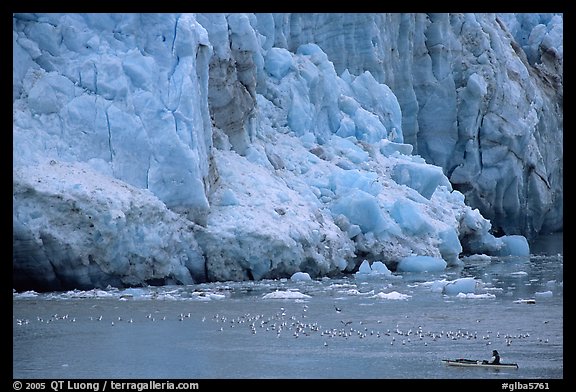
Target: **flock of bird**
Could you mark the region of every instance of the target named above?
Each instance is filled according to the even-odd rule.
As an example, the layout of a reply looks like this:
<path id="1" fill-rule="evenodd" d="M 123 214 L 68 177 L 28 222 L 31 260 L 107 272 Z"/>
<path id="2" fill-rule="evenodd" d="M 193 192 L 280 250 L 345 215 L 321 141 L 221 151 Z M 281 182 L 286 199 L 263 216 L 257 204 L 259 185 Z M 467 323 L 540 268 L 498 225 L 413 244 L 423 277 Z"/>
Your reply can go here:
<path id="1" fill-rule="evenodd" d="M 374 322 L 345 320 L 340 319 L 340 326 L 327 328 L 321 326 L 316 322 L 308 322 L 306 313 L 309 306 L 304 305 L 300 315 L 293 314 L 289 315 L 286 309 L 282 307 L 272 316 L 266 317 L 262 314 L 255 315 L 248 313 L 231 318 L 224 315 L 216 314 L 212 317 L 212 321 L 221 325 L 218 329 L 221 333 L 230 328 L 236 328 L 247 325 L 252 334 L 263 333 L 274 333 L 277 338 L 285 336 L 296 338 L 317 335 L 324 337 L 324 346 L 328 346 L 331 340 L 339 338 L 348 339 L 357 338 L 361 339 L 372 338 L 387 340 L 390 345 L 399 344 L 405 345 L 415 342 L 421 342 L 426 346 L 431 342 L 442 340 L 458 340 L 462 339 L 482 341 L 487 345 L 491 345 L 493 341 L 504 339 L 504 344 L 510 346 L 514 340 L 530 338 L 530 333 L 513 334 L 487 331 L 483 334 L 460 329 L 456 330 L 425 331 L 422 326 L 400 329 L 400 323 L 393 328 L 382 328 L 383 320 L 377 320 L 374 327 Z M 539 342 L 548 343 L 548 339 L 540 338 Z M 336 313 L 340 313 L 342 309 L 335 306 Z M 207 318 L 203 318 L 203 323 Z"/>
<path id="2" fill-rule="evenodd" d="M 278 337 L 303 338 L 311 336 L 320 336 L 324 342 L 324 346 L 328 346 L 337 339 L 365 339 L 369 338 L 380 339 L 391 345 L 398 344 L 405 345 L 419 342 L 426 346 L 433 342 L 449 340 L 456 341 L 461 339 L 482 342 L 488 346 L 497 341 L 498 345 L 505 345 L 510 346 L 515 340 L 525 340 L 531 337 L 529 333 L 510 334 L 487 330 L 483 333 L 459 329 L 455 330 L 442 330 L 432 331 L 426 330 L 420 325 L 408 328 L 402 327 L 397 322 L 394 328 L 385 328 L 382 320 L 370 321 L 358 321 L 342 319 L 341 314 L 343 309 L 334 305 L 333 325 L 331 327 L 321 326 L 318 322 L 309 321 L 308 310 L 308 305 L 303 304 L 301 308 L 291 312 L 284 307 L 279 307 L 278 311 L 271 315 L 245 313 L 234 317 L 217 313 L 208 319 L 205 315 L 201 319 L 202 323 L 209 322 L 216 323 L 215 332 L 225 332 L 233 328 L 247 328 L 253 335 L 265 333 L 274 335 Z M 151 313 L 146 314 L 145 319 L 125 318 L 119 316 L 112 318 L 101 315 L 89 316 L 85 321 L 107 323 L 112 326 L 124 323 L 131 324 L 137 322 L 153 322 L 170 320 L 182 322 L 193 319 L 191 311 L 169 317 Z M 81 320 L 77 317 L 72 317 L 68 314 L 62 315 L 55 314 L 47 318 L 36 316 L 36 322 L 41 323 L 69 322 L 74 323 Z M 15 318 L 16 326 L 25 326 L 31 324 L 31 320 Z M 539 343 L 548 343 L 548 339 L 538 338 Z"/>

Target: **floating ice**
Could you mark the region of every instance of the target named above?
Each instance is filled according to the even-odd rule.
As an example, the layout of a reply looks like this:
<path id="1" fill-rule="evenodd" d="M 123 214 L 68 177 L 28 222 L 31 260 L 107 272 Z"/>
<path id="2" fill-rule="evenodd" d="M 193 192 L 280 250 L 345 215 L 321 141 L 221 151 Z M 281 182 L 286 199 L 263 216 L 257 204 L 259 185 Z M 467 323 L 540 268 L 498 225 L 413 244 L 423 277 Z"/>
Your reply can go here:
<path id="1" fill-rule="evenodd" d="M 451 281 L 446 283 L 443 288 L 443 293 L 447 295 L 457 295 L 462 293 L 467 294 L 475 293 L 477 289 L 480 284 L 480 282 L 474 278 L 467 277 L 469 278 L 462 278 Z"/>
<path id="2" fill-rule="evenodd" d="M 387 268 L 385 264 L 379 261 L 375 261 L 370 265 L 372 270 L 372 272 L 374 272 L 377 274 L 392 275 L 391 271 Z"/>
<path id="3" fill-rule="evenodd" d="M 38 293 L 32 290 L 28 290 L 20 293 L 15 292 L 13 293 L 14 297 L 23 298 L 34 298 L 38 297 Z"/>
<path id="4" fill-rule="evenodd" d="M 538 297 L 551 297 L 553 296 L 553 292 L 549 290 L 547 291 L 539 292 L 535 292 L 535 296 Z"/>
<path id="5" fill-rule="evenodd" d="M 460 293 L 456 295 L 456 298 L 471 299 L 493 299 L 497 297 L 493 294 L 487 293 L 480 294 L 468 293 Z"/>
<path id="6" fill-rule="evenodd" d="M 389 293 L 380 292 L 371 297 L 372 298 L 380 299 L 399 300 L 405 300 L 411 297 L 411 295 L 404 294 L 394 291 L 393 291 Z"/>
<path id="7" fill-rule="evenodd" d="M 443 280 L 436 280 L 429 282 L 425 282 L 421 284 L 424 286 L 429 287 L 429 289 L 433 292 L 442 293 L 444 290 L 444 288 L 449 281 L 445 279 L 441 279 Z"/>
<path id="8" fill-rule="evenodd" d="M 534 299 L 520 299 L 513 301 L 514 303 L 525 304 L 535 304 L 536 302 L 536 300 Z"/>
<path id="9" fill-rule="evenodd" d="M 363 292 L 355 288 L 350 289 L 344 290 L 339 291 L 340 293 L 348 295 L 357 296 L 368 296 L 373 294 L 374 292 L 374 290 L 366 291 L 368 292 Z"/>
<path id="10" fill-rule="evenodd" d="M 221 300 L 226 298 L 226 295 L 222 294 L 214 293 L 209 293 L 207 294 L 208 298 L 209 298 L 213 300 Z"/>
<path id="11" fill-rule="evenodd" d="M 476 263 L 486 263 L 491 262 L 492 258 L 491 256 L 483 254 L 475 254 L 473 255 L 465 256 L 462 258 L 463 262 L 467 264 Z"/>
<path id="12" fill-rule="evenodd" d="M 528 257 L 530 254 L 530 250 L 529 245 L 527 240 L 524 236 L 514 235 L 507 236 L 500 237 L 503 244 L 498 253 L 499 256 L 519 256 Z"/>
<path id="13" fill-rule="evenodd" d="M 291 276 L 290 280 L 296 282 L 309 281 L 313 280 L 312 279 L 308 273 L 302 272 L 296 272 Z"/>
<path id="14" fill-rule="evenodd" d="M 446 268 L 447 264 L 443 259 L 435 257 L 427 256 L 407 256 L 409 257 L 402 258 L 398 264 L 397 271 L 402 272 L 431 272 L 442 271 Z"/>
<path id="15" fill-rule="evenodd" d="M 266 294 L 261 298 L 266 299 L 301 299 L 312 298 L 309 295 L 301 293 L 297 291 L 282 291 L 279 290 Z"/>
<path id="16" fill-rule="evenodd" d="M 385 264 L 380 261 L 376 261 L 370 264 L 367 260 L 364 260 L 360 266 L 358 271 L 355 275 L 355 279 L 380 278 L 396 278 L 401 279 L 401 276 L 397 276 L 392 274 Z"/>

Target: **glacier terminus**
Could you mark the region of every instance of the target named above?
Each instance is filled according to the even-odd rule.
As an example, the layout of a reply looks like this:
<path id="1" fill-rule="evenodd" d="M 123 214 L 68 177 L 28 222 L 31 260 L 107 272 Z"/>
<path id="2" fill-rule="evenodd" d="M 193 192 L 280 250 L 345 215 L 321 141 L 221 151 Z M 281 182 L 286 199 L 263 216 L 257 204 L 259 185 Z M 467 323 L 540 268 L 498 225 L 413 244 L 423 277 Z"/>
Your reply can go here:
<path id="1" fill-rule="evenodd" d="M 42 291 L 288 278 L 302 272 L 316 279 L 370 270 L 370 264 L 380 271 L 436 271 L 463 263 L 468 255 L 529 256 L 529 239 L 563 229 L 563 14 L 167 14 L 48 14 L 13 14 L 13 289 Z"/>

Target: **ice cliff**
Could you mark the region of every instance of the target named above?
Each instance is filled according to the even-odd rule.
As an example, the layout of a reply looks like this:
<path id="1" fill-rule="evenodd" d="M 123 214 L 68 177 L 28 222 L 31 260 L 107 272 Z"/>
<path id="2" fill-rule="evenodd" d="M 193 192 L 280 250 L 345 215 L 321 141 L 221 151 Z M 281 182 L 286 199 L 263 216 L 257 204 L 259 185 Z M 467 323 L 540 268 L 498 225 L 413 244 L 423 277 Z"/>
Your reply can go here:
<path id="1" fill-rule="evenodd" d="M 81 288 L 288 277 L 299 271 L 318 277 L 356 271 L 364 260 L 383 263 L 393 270 L 408 258 L 429 257 L 453 265 L 461 263 L 460 254 L 526 255 L 526 236 L 562 228 L 562 15 L 412 14 L 14 14 L 13 19 L 13 287 L 55 290 Z"/>

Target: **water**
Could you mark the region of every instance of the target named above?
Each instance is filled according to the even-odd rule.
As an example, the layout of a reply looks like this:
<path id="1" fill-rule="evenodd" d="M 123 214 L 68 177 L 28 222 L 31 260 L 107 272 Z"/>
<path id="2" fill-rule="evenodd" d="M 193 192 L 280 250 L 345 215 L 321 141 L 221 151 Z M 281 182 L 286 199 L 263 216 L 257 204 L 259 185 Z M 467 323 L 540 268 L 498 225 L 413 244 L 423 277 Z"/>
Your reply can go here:
<path id="1" fill-rule="evenodd" d="M 477 259 L 464 268 L 433 274 L 403 274 L 401 278 L 335 279 L 307 282 L 275 281 L 222 283 L 123 290 L 98 290 L 61 293 L 15 293 L 13 299 L 13 378 L 38 378 L 223 379 L 563 379 L 563 272 L 562 237 L 556 236 L 532 245 L 533 256 L 525 259 Z M 490 359 L 493 348 L 499 350 L 503 362 L 518 362 L 519 370 L 447 367 L 441 360 L 461 358 Z M 471 276 L 481 281 L 476 298 L 446 296 L 436 289 L 438 281 Z M 276 291 L 306 294 L 306 298 L 268 299 L 262 297 Z M 377 294 L 395 292 L 408 297 L 404 299 L 385 299 Z"/>

